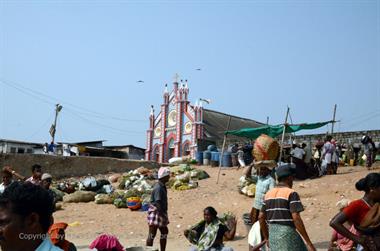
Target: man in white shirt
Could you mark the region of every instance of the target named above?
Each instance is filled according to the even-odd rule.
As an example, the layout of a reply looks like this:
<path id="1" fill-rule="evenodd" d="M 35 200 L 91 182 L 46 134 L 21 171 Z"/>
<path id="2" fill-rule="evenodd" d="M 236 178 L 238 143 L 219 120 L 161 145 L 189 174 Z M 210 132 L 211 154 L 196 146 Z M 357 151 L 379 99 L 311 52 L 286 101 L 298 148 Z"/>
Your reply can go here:
<path id="1" fill-rule="evenodd" d="M 40 186 L 34 185 L 28 182 L 25 183 L 13 182 L 4 192 L 0 197 L 0 220 L 1 224 L 0 239 L 0 246 L 2 251 L 63 251 L 53 245 L 47 233 L 49 227 L 53 222 L 53 199 L 45 189 Z"/>
<path id="2" fill-rule="evenodd" d="M 41 181 L 42 173 L 42 167 L 40 165 L 36 164 L 32 166 L 32 176 L 25 181 L 28 182 L 29 182 L 35 185 L 40 185 Z"/>
<path id="3" fill-rule="evenodd" d="M 295 157 L 296 158 L 299 160 L 303 160 L 305 155 L 305 151 L 296 144 L 293 144 L 293 148 L 291 152 L 291 156 L 293 157 L 293 162 Z"/>
<path id="4" fill-rule="evenodd" d="M 4 191 L 6 187 L 7 188 L 13 181 L 13 177 L 12 173 L 5 168 L 4 168 L 1 173 L 2 173 L 2 183 L 0 185 L 0 193 L 1 195 Z"/>
<path id="5" fill-rule="evenodd" d="M 332 137 L 331 135 L 328 135 L 326 138 L 325 144 L 324 144 L 322 152 L 322 158 L 326 167 L 326 174 L 329 175 L 334 174 L 334 168 L 333 170 L 332 160 L 333 154 L 335 151 L 335 146 L 331 143 Z"/>
<path id="6" fill-rule="evenodd" d="M 303 180 L 308 178 L 307 169 L 307 167 L 304 161 L 305 155 L 305 151 L 296 144 L 293 144 L 293 148 L 291 152 L 292 160 L 292 161 L 296 166 L 296 176 L 295 174 L 296 179 Z"/>

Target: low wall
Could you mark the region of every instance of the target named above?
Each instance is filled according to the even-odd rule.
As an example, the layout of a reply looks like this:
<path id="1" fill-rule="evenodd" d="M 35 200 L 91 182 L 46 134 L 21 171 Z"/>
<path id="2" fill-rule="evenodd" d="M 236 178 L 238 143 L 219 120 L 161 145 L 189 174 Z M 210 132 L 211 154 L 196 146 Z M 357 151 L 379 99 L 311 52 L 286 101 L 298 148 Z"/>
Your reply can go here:
<path id="1" fill-rule="evenodd" d="M 138 168 L 142 166 L 150 169 L 155 168 L 159 168 L 159 164 L 151 161 L 129 160 L 101 157 L 93 157 L 71 156 L 69 157 L 32 154 L 0 154 L 0 168 L 7 165 L 12 167 L 16 172 L 28 178 L 31 174 L 31 166 L 35 164 L 41 165 L 43 169 L 43 172 L 50 173 L 55 178 L 59 178 L 75 176 L 81 176 L 103 174 L 110 172 L 124 172 Z"/>
<path id="2" fill-rule="evenodd" d="M 357 143 L 361 143 L 361 139 L 363 135 L 367 135 L 371 137 L 374 142 L 380 142 L 380 130 L 370 130 L 366 131 L 343 132 L 334 133 L 333 136 L 335 139 L 342 143 L 350 144 Z M 293 136 L 293 139 L 295 139 L 300 142 L 309 142 L 309 140 L 313 143 L 315 143 L 319 139 L 323 140 L 326 136 L 326 134 L 313 134 L 307 135 L 303 134 L 305 135 L 299 135 Z"/>

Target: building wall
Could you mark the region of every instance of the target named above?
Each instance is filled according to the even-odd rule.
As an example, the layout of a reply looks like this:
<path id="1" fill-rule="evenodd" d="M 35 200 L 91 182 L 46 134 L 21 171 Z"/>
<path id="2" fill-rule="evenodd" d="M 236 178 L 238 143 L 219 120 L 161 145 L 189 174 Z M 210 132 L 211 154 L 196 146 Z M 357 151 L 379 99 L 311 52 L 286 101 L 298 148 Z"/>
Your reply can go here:
<path id="1" fill-rule="evenodd" d="M 144 159 L 144 154 L 145 150 L 143 149 L 131 147 L 129 147 L 128 150 L 128 158 L 130 159 L 139 160 Z"/>
<path id="2" fill-rule="evenodd" d="M 9 153 L 24 154 L 28 153 L 30 154 L 34 153 L 33 147 L 36 145 L 32 144 L 27 144 L 8 142 L 1 142 L 0 145 L 0 153 Z"/>
<path id="3" fill-rule="evenodd" d="M 43 172 L 49 173 L 55 178 L 59 178 L 103 174 L 111 172 L 118 172 L 120 173 L 135 169 L 143 166 L 150 169 L 155 168 L 159 168 L 159 165 L 155 162 L 148 161 L 130 160 L 119 159 L 100 157 L 92 157 L 72 156 L 68 157 L 47 155 L 27 154 L 23 155 L 19 154 L 0 154 L 0 166 L 10 166 L 17 172 L 26 177 L 31 176 L 31 166 L 34 164 L 41 164 Z"/>

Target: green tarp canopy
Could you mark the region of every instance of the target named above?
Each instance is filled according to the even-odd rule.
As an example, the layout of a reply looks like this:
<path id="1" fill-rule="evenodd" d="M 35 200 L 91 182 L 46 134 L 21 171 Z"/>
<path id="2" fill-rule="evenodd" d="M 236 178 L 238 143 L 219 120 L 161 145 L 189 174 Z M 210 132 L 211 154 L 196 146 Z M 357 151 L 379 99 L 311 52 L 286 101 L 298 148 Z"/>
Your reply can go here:
<path id="1" fill-rule="evenodd" d="M 255 128 L 245 128 L 238 130 L 226 131 L 225 134 L 228 135 L 232 135 L 254 139 L 258 138 L 261 134 L 265 134 L 268 135 L 273 138 L 278 136 L 282 134 L 284 126 L 285 125 L 281 124 L 279 125 L 271 125 Z M 288 133 L 293 133 L 302 130 L 307 130 L 316 129 L 324 126 L 328 124 L 328 123 L 332 123 L 334 121 L 328 121 L 324 122 L 313 123 L 293 124 L 286 124 L 286 128 L 285 132 Z"/>

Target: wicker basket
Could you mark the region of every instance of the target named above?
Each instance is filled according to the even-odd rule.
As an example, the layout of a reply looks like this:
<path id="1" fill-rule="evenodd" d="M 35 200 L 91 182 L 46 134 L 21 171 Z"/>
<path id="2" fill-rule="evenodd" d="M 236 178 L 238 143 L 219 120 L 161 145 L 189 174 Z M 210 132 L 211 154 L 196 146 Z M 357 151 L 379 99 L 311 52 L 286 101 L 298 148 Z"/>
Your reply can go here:
<path id="1" fill-rule="evenodd" d="M 263 134 L 261 136 L 256 139 L 254 146 L 253 153 L 254 158 L 255 156 L 255 161 L 274 160 L 276 160 L 278 156 L 279 152 L 279 145 L 277 141 L 267 135 Z"/>

